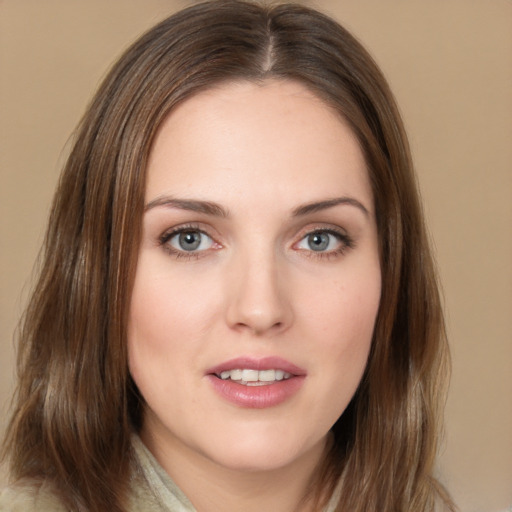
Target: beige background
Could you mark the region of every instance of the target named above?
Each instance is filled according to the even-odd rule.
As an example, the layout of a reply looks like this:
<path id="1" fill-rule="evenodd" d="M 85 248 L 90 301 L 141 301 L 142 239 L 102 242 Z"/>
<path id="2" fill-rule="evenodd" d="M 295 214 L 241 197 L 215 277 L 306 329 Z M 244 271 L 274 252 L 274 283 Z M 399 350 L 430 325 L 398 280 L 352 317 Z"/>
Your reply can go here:
<path id="1" fill-rule="evenodd" d="M 449 331 L 453 354 L 453 377 L 447 411 L 447 433 L 439 471 L 464 512 L 504 510 L 512 504 L 512 68 L 512 2 L 508 0 L 318 0 L 310 3 L 332 14 L 364 41 L 386 73 L 396 94 L 408 128 L 443 282 Z M 48 209 L 69 136 L 108 65 L 141 32 L 187 2 L 183 0 L 0 0 L 1 98 L 0 266 L 1 270 L 0 319 L 0 428 L 4 425 L 13 377 L 12 334 L 27 294 L 31 269 L 41 242 Z"/>

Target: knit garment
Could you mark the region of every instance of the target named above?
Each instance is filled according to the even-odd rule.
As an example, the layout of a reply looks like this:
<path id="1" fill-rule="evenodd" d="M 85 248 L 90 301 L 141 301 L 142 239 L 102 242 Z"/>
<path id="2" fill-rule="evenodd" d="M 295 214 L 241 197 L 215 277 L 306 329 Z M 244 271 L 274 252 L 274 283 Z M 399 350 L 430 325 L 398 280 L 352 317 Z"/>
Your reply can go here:
<path id="1" fill-rule="evenodd" d="M 134 456 L 134 466 L 131 478 L 131 487 L 129 499 L 128 512 L 197 512 L 188 499 L 159 464 L 137 435 L 134 435 L 132 441 Z M 36 484 L 17 484 L 6 488 L 0 494 L 0 512 L 68 512 L 52 491 L 51 485 L 46 482 Z M 338 499 L 336 492 L 323 512 L 334 512 Z"/>

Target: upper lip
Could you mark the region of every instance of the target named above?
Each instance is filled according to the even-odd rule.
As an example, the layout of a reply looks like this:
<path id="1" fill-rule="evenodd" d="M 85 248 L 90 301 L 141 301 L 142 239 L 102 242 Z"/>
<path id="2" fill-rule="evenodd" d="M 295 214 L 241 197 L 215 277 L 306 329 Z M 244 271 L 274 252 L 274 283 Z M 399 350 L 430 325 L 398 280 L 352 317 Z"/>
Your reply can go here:
<path id="1" fill-rule="evenodd" d="M 260 358 L 247 356 L 242 356 L 221 363 L 207 370 L 205 374 L 214 374 L 218 375 L 222 372 L 238 369 L 249 369 L 261 371 L 273 369 L 278 370 L 282 370 L 295 376 L 301 376 L 306 374 L 305 370 L 280 357 L 274 356 Z"/>

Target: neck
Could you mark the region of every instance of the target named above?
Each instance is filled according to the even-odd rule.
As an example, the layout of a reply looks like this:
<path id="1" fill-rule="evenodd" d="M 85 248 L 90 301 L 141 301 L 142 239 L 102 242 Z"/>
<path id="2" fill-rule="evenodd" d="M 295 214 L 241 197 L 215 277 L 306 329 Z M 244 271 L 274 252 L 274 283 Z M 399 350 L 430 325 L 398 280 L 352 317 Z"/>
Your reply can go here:
<path id="1" fill-rule="evenodd" d="M 281 512 L 313 512 L 314 503 L 306 496 L 316 470 L 323 459 L 325 448 L 325 439 L 320 442 L 298 458 L 284 466 L 267 470 L 240 470 L 224 467 L 188 447 L 174 443 L 170 440 L 161 438 L 153 432 L 151 436 L 144 428 L 140 437 L 163 468 L 188 498 L 198 512 L 219 512 L 229 510 L 244 510 L 244 512 L 259 512 L 263 510 L 277 510 Z"/>

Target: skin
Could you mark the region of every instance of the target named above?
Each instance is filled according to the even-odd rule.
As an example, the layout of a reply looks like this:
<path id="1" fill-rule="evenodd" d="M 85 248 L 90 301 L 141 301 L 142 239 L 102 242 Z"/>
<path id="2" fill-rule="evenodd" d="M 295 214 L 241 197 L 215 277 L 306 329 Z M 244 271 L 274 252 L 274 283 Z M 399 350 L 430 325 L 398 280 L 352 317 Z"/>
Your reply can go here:
<path id="1" fill-rule="evenodd" d="M 129 364 L 132 375 L 147 403 L 141 437 L 152 453 L 200 512 L 228 510 L 308 510 L 301 502 L 307 485 L 322 457 L 330 429 L 345 409 L 361 380 L 367 360 L 381 292 L 381 279 L 373 198 L 365 162 L 355 136 L 343 119 L 301 85 L 290 81 L 267 81 L 262 84 L 232 83 L 199 94 L 177 107 L 161 126 L 150 155 L 142 239 L 130 308 L 128 335 Z M 209 368 L 239 356 L 283 358 L 306 371 L 301 388 L 279 405 L 257 409 L 233 404 L 214 390 L 206 373 Z M 198 250 L 184 251 L 174 230 L 184 227 L 202 238 Z M 174 203 L 170 199 L 215 203 L 224 211 L 189 211 L 190 204 Z M 307 212 L 302 206 L 344 197 L 342 202 Z M 318 251 L 308 235 L 315 232 L 329 242 L 327 248 Z"/>

